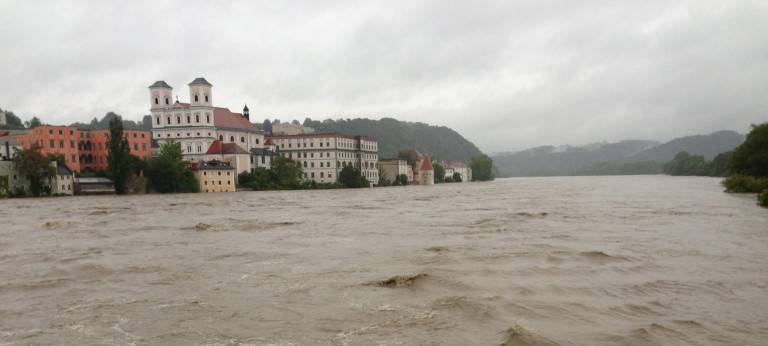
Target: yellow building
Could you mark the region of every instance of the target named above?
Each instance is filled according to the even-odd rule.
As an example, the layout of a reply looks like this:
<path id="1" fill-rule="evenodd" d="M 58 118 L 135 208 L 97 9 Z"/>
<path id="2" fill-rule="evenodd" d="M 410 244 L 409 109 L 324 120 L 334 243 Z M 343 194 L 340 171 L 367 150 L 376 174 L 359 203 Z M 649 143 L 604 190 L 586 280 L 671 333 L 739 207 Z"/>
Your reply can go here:
<path id="1" fill-rule="evenodd" d="M 229 164 L 231 163 L 215 160 L 211 161 L 203 161 L 191 162 L 188 168 L 192 170 L 198 182 L 200 192 L 235 192 L 236 169 Z"/>

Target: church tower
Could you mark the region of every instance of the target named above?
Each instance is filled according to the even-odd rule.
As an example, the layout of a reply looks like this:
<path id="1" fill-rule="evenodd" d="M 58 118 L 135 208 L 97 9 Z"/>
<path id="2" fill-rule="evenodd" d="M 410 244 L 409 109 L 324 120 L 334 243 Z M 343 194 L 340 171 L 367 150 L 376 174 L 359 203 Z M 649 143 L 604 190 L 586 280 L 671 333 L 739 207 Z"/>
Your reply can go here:
<path id="1" fill-rule="evenodd" d="M 195 80 L 188 84 L 190 92 L 190 107 L 212 107 L 212 85 L 203 78 L 201 77 L 195 79 Z"/>
<path id="2" fill-rule="evenodd" d="M 248 120 L 250 120 L 249 115 L 249 107 L 248 109 L 247 104 L 245 104 L 245 107 L 243 109 L 243 116 Z"/>
<path id="3" fill-rule="evenodd" d="M 172 87 L 163 81 L 158 81 L 149 87 L 150 93 L 151 110 L 162 109 L 170 108 L 172 103 Z"/>

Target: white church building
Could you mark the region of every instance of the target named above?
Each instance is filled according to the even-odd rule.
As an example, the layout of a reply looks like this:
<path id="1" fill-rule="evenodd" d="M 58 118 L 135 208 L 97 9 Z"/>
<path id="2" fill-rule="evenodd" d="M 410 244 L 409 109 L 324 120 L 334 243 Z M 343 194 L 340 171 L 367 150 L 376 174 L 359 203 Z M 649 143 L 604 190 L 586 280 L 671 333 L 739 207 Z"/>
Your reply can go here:
<path id="1" fill-rule="evenodd" d="M 214 107 L 213 102 L 212 85 L 203 78 L 198 78 L 188 84 L 190 103 L 179 103 L 178 98 L 172 102 L 173 88 L 164 81 L 158 81 L 150 86 L 150 96 L 152 123 L 152 135 L 161 146 L 167 139 L 172 138 L 180 142 L 185 160 L 195 161 L 217 159 L 223 161 L 231 161 L 232 166 L 236 168 L 238 173 L 250 170 L 247 158 L 241 165 L 241 160 L 215 156 L 223 155 L 220 150 L 209 151 L 216 140 L 228 147 L 235 145 L 243 150 L 238 152 L 251 152 L 251 149 L 264 149 L 264 134 L 250 122 L 248 106 L 244 107 L 242 114 L 231 112 L 228 108 Z M 221 147 L 218 142 L 215 149 Z"/>

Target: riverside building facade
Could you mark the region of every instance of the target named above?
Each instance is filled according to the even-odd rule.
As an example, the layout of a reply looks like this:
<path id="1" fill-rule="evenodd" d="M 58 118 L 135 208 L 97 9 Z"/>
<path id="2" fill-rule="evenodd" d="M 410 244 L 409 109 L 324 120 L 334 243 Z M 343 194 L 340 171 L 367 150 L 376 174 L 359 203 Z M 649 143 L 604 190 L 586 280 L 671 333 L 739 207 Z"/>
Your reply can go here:
<path id="1" fill-rule="evenodd" d="M 216 140 L 225 145 L 233 144 L 250 153 L 251 149 L 263 149 L 264 139 L 263 133 L 250 122 L 248 106 L 244 107 L 242 114 L 231 112 L 228 108 L 214 107 L 213 102 L 212 85 L 203 78 L 198 78 L 188 84 L 190 103 L 183 103 L 172 100 L 173 88 L 164 81 L 158 81 L 149 87 L 152 122 L 152 136 L 162 146 L 168 139 L 172 138 L 180 142 L 185 160 L 194 161 L 201 161 L 210 160 L 209 150 Z M 247 171 L 249 168 L 247 163 L 243 165 L 236 162 L 232 162 L 233 167 L 239 172 Z"/>
<path id="2" fill-rule="evenodd" d="M 271 136 L 267 138 L 275 145 L 277 153 L 301 165 L 304 173 L 304 178 L 322 184 L 337 182 L 339 173 L 345 166 L 352 166 L 360 170 L 361 174 L 374 183 L 378 181 L 378 139 L 362 136 L 354 136 L 339 134 L 300 134 L 297 135 Z"/>

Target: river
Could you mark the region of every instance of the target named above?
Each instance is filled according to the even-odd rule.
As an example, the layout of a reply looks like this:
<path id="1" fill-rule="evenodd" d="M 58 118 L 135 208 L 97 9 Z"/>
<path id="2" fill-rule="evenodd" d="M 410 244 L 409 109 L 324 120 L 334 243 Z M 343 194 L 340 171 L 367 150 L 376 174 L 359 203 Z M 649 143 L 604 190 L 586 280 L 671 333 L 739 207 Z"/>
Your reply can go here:
<path id="1" fill-rule="evenodd" d="M 767 344 L 768 332 L 768 209 L 757 207 L 755 195 L 724 194 L 720 179 L 695 177 L 623 176 L 603 177 L 512 178 L 480 183 L 362 189 L 125 196 L 107 196 L 0 200 L 0 345 L 59 344 L 144 345 L 756 345 Z"/>

